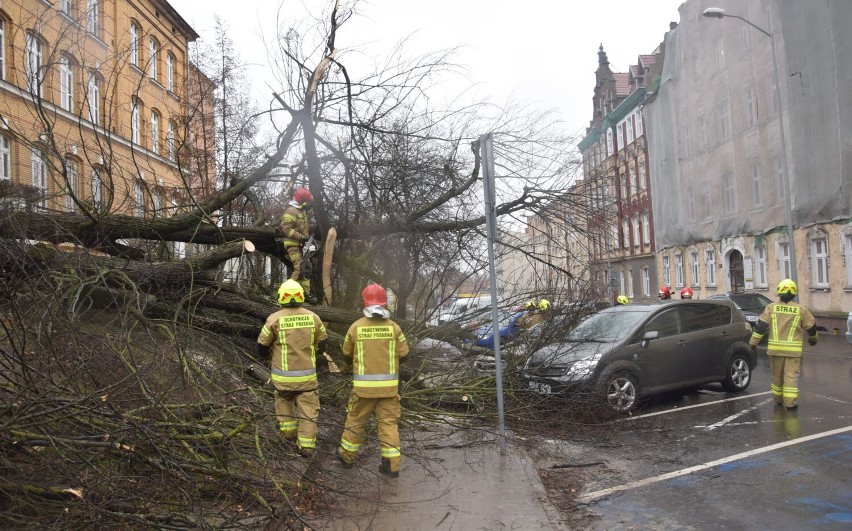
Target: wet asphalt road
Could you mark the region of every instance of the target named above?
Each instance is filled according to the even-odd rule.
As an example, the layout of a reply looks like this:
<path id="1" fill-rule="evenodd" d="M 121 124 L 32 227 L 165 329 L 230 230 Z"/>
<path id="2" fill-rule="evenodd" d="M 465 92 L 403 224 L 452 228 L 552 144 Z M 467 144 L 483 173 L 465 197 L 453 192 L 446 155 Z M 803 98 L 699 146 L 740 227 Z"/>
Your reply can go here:
<path id="1" fill-rule="evenodd" d="M 727 394 L 716 384 L 688 394 L 670 394 L 654 399 L 629 419 L 616 422 L 611 450 L 604 450 L 607 470 L 591 476 L 577 501 L 587 503 L 595 529 L 852 529 L 852 347 L 842 335 L 821 334 L 819 345 L 806 349 L 799 386 L 800 392 L 798 411 L 776 407 L 769 392 L 770 376 L 766 351 L 761 351 L 750 388 L 745 393 Z"/>

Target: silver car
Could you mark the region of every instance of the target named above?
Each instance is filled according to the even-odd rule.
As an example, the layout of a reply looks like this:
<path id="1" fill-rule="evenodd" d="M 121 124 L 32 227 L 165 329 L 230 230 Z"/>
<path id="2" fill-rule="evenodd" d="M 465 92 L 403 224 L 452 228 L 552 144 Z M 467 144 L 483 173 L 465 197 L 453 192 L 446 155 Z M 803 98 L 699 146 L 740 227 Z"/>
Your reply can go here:
<path id="1" fill-rule="evenodd" d="M 850 312 L 847 317 L 847 327 L 846 338 L 849 343 L 852 344 L 852 312 Z"/>
<path id="2" fill-rule="evenodd" d="M 629 411 L 637 405 L 639 398 L 664 391 L 720 381 L 726 390 L 736 392 L 745 390 L 751 382 L 751 373 L 756 365 L 756 354 L 747 346 L 753 329 L 730 300 L 715 300 L 678 300 L 661 304 L 620 306 L 606 309 L 588 318 L 570 332 L 565 340 L 549 344 L 535 351 L 525 363 L 523 373 L 529 388 L 543 394 L 560 394 L 580 389 L 592 392 L 617 411 Z"/>

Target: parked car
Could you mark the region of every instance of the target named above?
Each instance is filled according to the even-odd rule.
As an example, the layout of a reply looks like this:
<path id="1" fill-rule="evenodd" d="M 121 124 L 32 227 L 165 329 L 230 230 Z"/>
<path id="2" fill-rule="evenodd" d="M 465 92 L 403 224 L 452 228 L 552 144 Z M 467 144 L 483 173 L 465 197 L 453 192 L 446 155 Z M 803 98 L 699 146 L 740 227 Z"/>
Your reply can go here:
<path id="1" fill-rule="evenodd" d="M 850 312 L 847 317 L 847 327 L 846 338 L 849 343 L 852 344 L 852 312 Z"/>
<path id="2" fill-rule="evenodd" d="M 641 397 L 673 389 L 719 382 L 730 392 L 743 391 L 749 386 L 753 369 L 756 365 L 756 355 L 747 345 L 753 330 L 730 300 L 711 300 L 679 300 L 658 304 L 620 306 L 606 309 L 591 316 L 572 330 L 564 340 L 551 343 L 535 351 L 524 364 L 523 374 L 529 388 L 544 394 L 565 393 L 580 389 L 590 391 L 615 410 L 623 412 L 633 409 Z"/>
<path id="3" fill-rule="evenodd" d="M 519 321 L 527 312 L 524 310 L 511 310 L 502 312 L 498 315 L 499 325 L 499 335 L 501 345 L 507 344 L 518 337 L 522 330 Z M 492 325 L 490 321 L 476 329 L 474 333 L 477 338 L 472 342 L 476 346 L 487 348 L 490 350 L 494 350 L 494 335 L 492 329 Z"/>
<path id="4" fill-rule="evenodd" d="M 707 300 L 722 299 L 726 299 L 731 300 L 738 309 L 742 312 L 746 319 L 753 328 L 755 327 L 759 317 L 767 306 L 774 301 L 759 293 L 748 292 L 746 293 L 731 293 L 712 295 Z"/>

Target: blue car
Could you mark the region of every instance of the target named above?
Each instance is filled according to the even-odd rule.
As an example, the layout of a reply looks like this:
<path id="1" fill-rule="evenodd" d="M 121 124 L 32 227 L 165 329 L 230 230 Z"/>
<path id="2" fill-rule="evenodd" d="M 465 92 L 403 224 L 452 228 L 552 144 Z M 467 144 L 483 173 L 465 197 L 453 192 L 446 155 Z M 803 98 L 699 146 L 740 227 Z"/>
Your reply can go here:
<path id="1" fill-rule="evenodd" d="M 519 321 L 527 312 L 525 311 L 514 311 L 504 315 L 500 320 L 500 341 L 501 345 L 509 343 L 518 337 L 522 330 Z M 494 337 L 491 324 L 479 327 L 475 332 L 477 339 L 474 343 L 475 346 L 483 347 L 493 351 L 494 347 Z"/>

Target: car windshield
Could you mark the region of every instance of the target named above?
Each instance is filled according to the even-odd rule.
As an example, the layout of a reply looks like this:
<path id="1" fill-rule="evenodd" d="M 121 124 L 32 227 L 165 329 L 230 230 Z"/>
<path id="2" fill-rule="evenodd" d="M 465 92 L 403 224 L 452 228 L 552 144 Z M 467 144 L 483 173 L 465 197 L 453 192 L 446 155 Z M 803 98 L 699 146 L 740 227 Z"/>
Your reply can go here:
<path id="1" fill-rule="evenodd" d="M 602 312 L 593 315 L 581 323 L 569 333 L 568 340 L 573 341 L 584 342 L 588 341 L 599 342 L 615 342 L 626 338 L 636 324 L 647 315 L 648 310 L 637 310 L 632 311 Z"/>
<path id="2" fill-rule="evenodd" d="M 771 304 L 772 301 L 766 297 L 760 294 L 738 294 L 730 296 L 731 299 L 738 308 L 742 310 L 763 310 L 767 305 Z"/>

